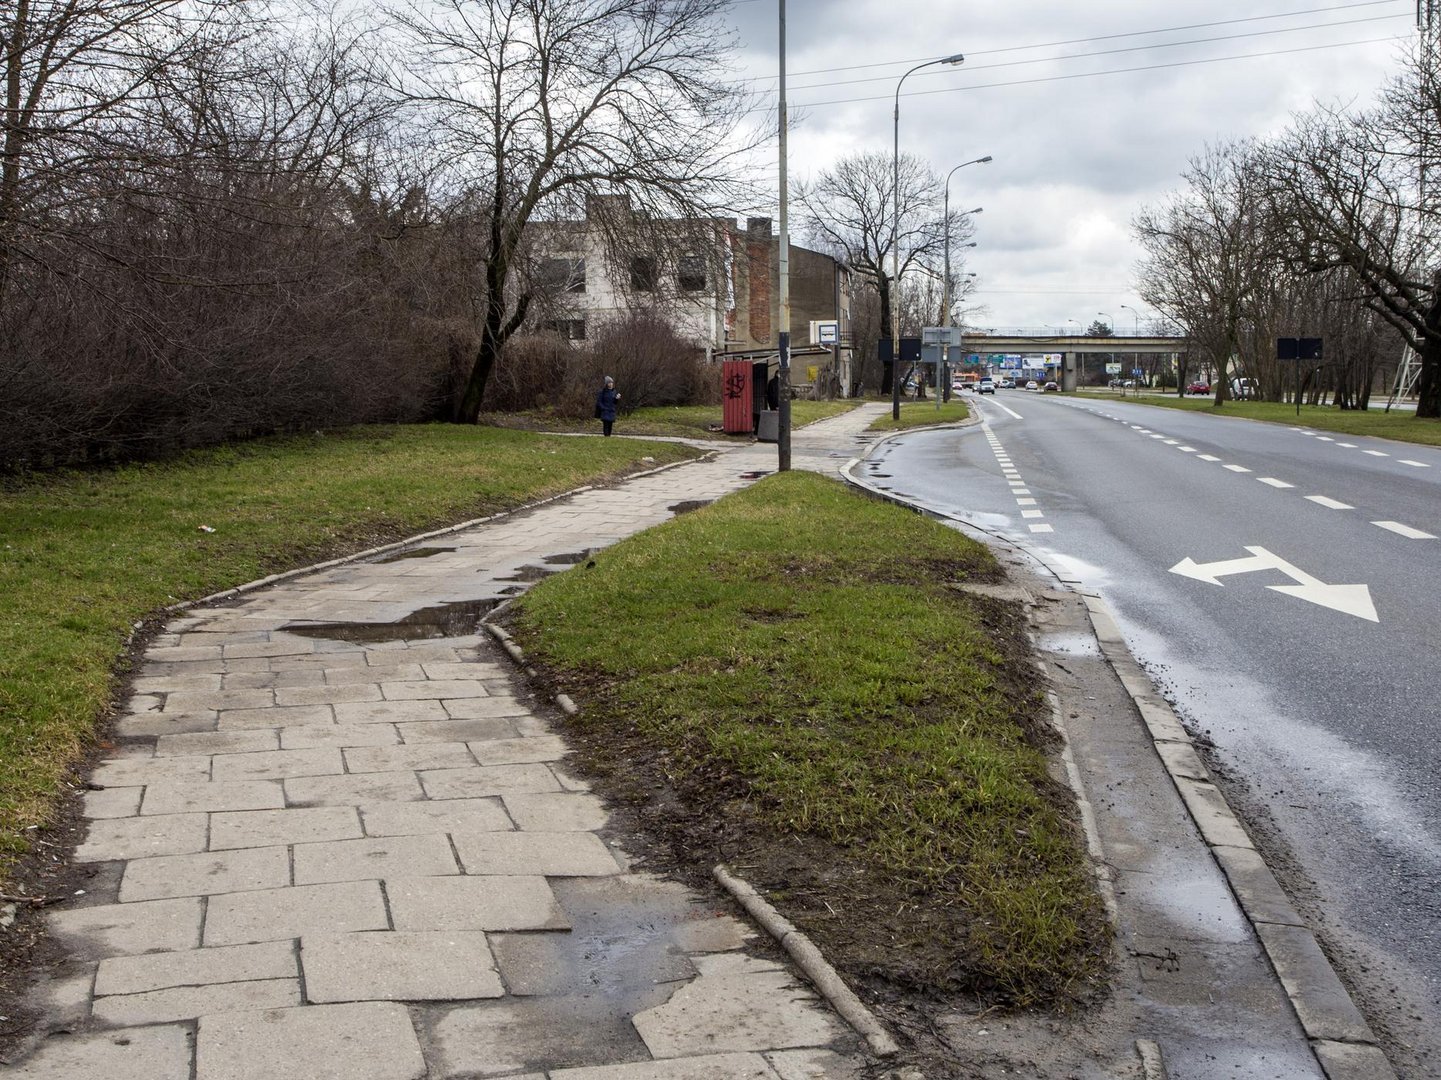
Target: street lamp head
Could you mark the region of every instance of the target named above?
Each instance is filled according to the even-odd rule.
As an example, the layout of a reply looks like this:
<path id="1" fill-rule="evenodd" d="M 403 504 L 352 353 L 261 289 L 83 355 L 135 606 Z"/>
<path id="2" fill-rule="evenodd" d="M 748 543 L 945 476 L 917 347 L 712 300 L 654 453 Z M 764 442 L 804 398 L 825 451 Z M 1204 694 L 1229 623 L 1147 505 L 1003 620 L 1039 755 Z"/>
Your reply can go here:
<path id="1" fill-rule="evenodd" d="M 977 207 L 966 212 L 969 214 L 977 214 L 983 211 L 984 207 Z"/>
<path id="2" fill-rule="evenodd" d="M 948 65 L 956 65 L 964 62 L 964 54 L 956 53 L 942 59 L 940 63 Z"/>
<path id="3" fill-rule="evenodd" d="M 983 157 L 976 159 L 976 163 L 989 163 L 993 161 L 993 157 L 990 155 L 988 155 Z"/>

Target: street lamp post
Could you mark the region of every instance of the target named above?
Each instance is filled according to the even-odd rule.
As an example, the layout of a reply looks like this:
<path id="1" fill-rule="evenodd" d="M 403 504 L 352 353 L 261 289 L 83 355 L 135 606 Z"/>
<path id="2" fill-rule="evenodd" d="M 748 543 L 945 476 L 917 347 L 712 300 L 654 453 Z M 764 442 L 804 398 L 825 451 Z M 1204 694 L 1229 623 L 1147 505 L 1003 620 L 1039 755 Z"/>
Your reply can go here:
<path id="1" fill-rule="evenodd" d="M 911 74 L 923 68 L 940 64 L 954 66 L 964 62 L 964 54 L 956 53 L 945 57 L 924 62 L 913 67 L 901 76 L 895 92 L 893 115 L 893 227 L 891 238 L 893 267 L 891 307 L 892 337 L 892 414 L 894 420 L 899 420 L 900 410 L 899 364 L 900 360 L 898 310 L 900 278 L 900 264 L 898 246 L 900 206 L 899 175 L 899 97 L 904 81 Z"/>
<path id="2" fill-rule="evenodd" d="M 1105 317 L 1107 321 L 1106 324 L 1112 338 L 1116 337 L 1115 320 L 1113 315 L 1103 311 L 1098 311 L 1097 314 Z M 1115 353 L 1110 354 L 1111 362 L 1114 362 Z M 1082 379 L 1084 379 L 1084 374 L 1082 371 Z"/>
<path id="3" fill-rule="evenodd" d="M 945 179 L 943 203 L 944 260 L 942 326 L 949 328 L 951 324 L 950 268 L 949 189 L 950 178 L 960 169 L 973 164 L 988 163 L 994 160 L 990 154 L 982 157 L 961 163 L 949 171 Z M 949 376 L 948 371 L 949 341 L 941 343 L 942 356 L 938 368 L 938 405 L 942 398 L 949 400 Z M 973 214 L 982 212 L 983 208 L 977 207 L 968 213 Z"/>
<path id="4" fill-rule="evenodd" d="M 788 178 L 786 78 L 786 23 L 785 0 L 779 0 L 779 140 L 778 184 L 779 188 L 778 299 L 777 446 L 779 472 L 789 471 L 791 464 L 790 346 L 791 312 L 789 294 Z"/>
<path id="5" fill-rule="evenodd" d="M 1131 310 L 1133 314 L 1134 322 L 1133 332 L 1135 336 L 1139 337 L 1139 312 L 1133 307 L 1129 305 L 1123 304 L 1119 307 L 1124 310 Z"/>

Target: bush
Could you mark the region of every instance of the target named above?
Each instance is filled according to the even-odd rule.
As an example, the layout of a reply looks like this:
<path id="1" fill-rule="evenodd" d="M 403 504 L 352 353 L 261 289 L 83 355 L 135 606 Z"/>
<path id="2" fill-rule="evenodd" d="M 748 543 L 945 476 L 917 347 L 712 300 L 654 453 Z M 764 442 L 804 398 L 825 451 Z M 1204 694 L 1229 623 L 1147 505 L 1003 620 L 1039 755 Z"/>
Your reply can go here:
<path id="1" fill-rule="evenodd" d="M 702 350 L 678 333 L 660 312 L 638 311 L 590 324 L 591 337 L 585 342 L 571 342 L 551 333 L 534 333 L 512 339 L 490 377 L 486 389 L 485 408 L 494 412 L 540 410 L 577 418 L 590 418 L 604 375 L 612 375 L 622 395 L 622 411 L 648 406 L 719 404 L 719 366 L 706 363 Z"/>

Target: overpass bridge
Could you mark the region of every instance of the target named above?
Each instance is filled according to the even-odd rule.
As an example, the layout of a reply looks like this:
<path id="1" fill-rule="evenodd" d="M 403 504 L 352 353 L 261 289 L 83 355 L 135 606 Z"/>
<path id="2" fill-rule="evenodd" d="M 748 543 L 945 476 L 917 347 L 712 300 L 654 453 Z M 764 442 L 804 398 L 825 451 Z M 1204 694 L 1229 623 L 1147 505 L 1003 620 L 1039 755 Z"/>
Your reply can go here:
<path id="1" fill-rule="evenodd" d="M 983 357 L 1002 355 L 1059 355 L 1061 359 L 1057 366 L 1063 391 L 1074 390 L 1079 372 L 1084 369 L 1085 357 L 1095 355 L 1113 355 L 1119 358 L 1170 353 L 1172 358 L 1187 350 L 1187 340 L 1183 337 L 1126 335 L 1100 336 L 1035 333 L 964 333 L 959 351 L 963 355 L 977 354 Z M 1132 366 L 1122 359 L 1123 369 L 1128 372 Z"/>

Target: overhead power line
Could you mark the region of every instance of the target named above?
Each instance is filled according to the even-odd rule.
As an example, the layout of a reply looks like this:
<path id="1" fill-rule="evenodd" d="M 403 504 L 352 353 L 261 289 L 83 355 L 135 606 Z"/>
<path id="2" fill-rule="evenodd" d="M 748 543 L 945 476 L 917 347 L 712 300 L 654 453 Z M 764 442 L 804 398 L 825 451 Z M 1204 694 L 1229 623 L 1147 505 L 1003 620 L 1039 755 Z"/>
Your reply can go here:
<path id="1" fill-rule="evenodd" d="M 1373 16 L 1340 22 L 1281 28 L 1244 34 L 1224 35 L 1131 46 L 1063 56 L 1041 57 L 982 65 L 966 65 L 965 72 L 992 70 L 1125 54 L 1279 35 L 1317 29 L 1324 29 L 1400 19 L 1411 19 L 1409 13 L 1395 15 Z M 793 85 L 789 88 L 795 91 L 876 82 L 894 82 L 893 76 L 887 75 L 858 79 L 800 85 Z"/>
<path id="2" fill-rule="evenodd" d="M 994 49 L 967 49 L 968 58 L 1117 40 L 1291 18 L 1308 15 L 1334 13 L 1365 8 L 1387 6 L 1399 8 L 1396 18 L 1402 15 L 1411 18 L 1411 6 L 1400 0 L 1364 0 L 1360 2 L 1241 18 L 1210 21 L 1153 29 L 1067 39 L 1026 45 L 1010 46 Z M 936 57 L 913 57 L 894 60 L 791 72 L 790 77 L 797 78 L 846 71 L 862 71 L 871 69 L 907 67 Z M 773 80 L 774 76 L 764 75 L 735 80 L 739 82 L 760 82 Z M 1294 29 L 1308 29 L 1337 24 L 1317 23 Z M 1263 30 L 1262 34 L 1275 32 Z"/>
<path id="3" fill-rule="evenodd" d="M 987 83 L 976 83 L 912 92 L 906 97 L 915 97 L 968 92 L 977 90 L 1106 77 L 1116 75 L 1148 72 L 1229 62 L 1299 54 L 1342 48 L 1407 40 L 1397 35 L 1367 39 L 1355 40 L 1245 54 L 1240 54 L 1088 72 L 1055 75 Z M 808 109 L 834 105 L 891 100 L 890 94 L 792 103 L 791 110 Z M 755 112 L 772 110 L 775 106 L 761 106 L 748 111 Z"/>

